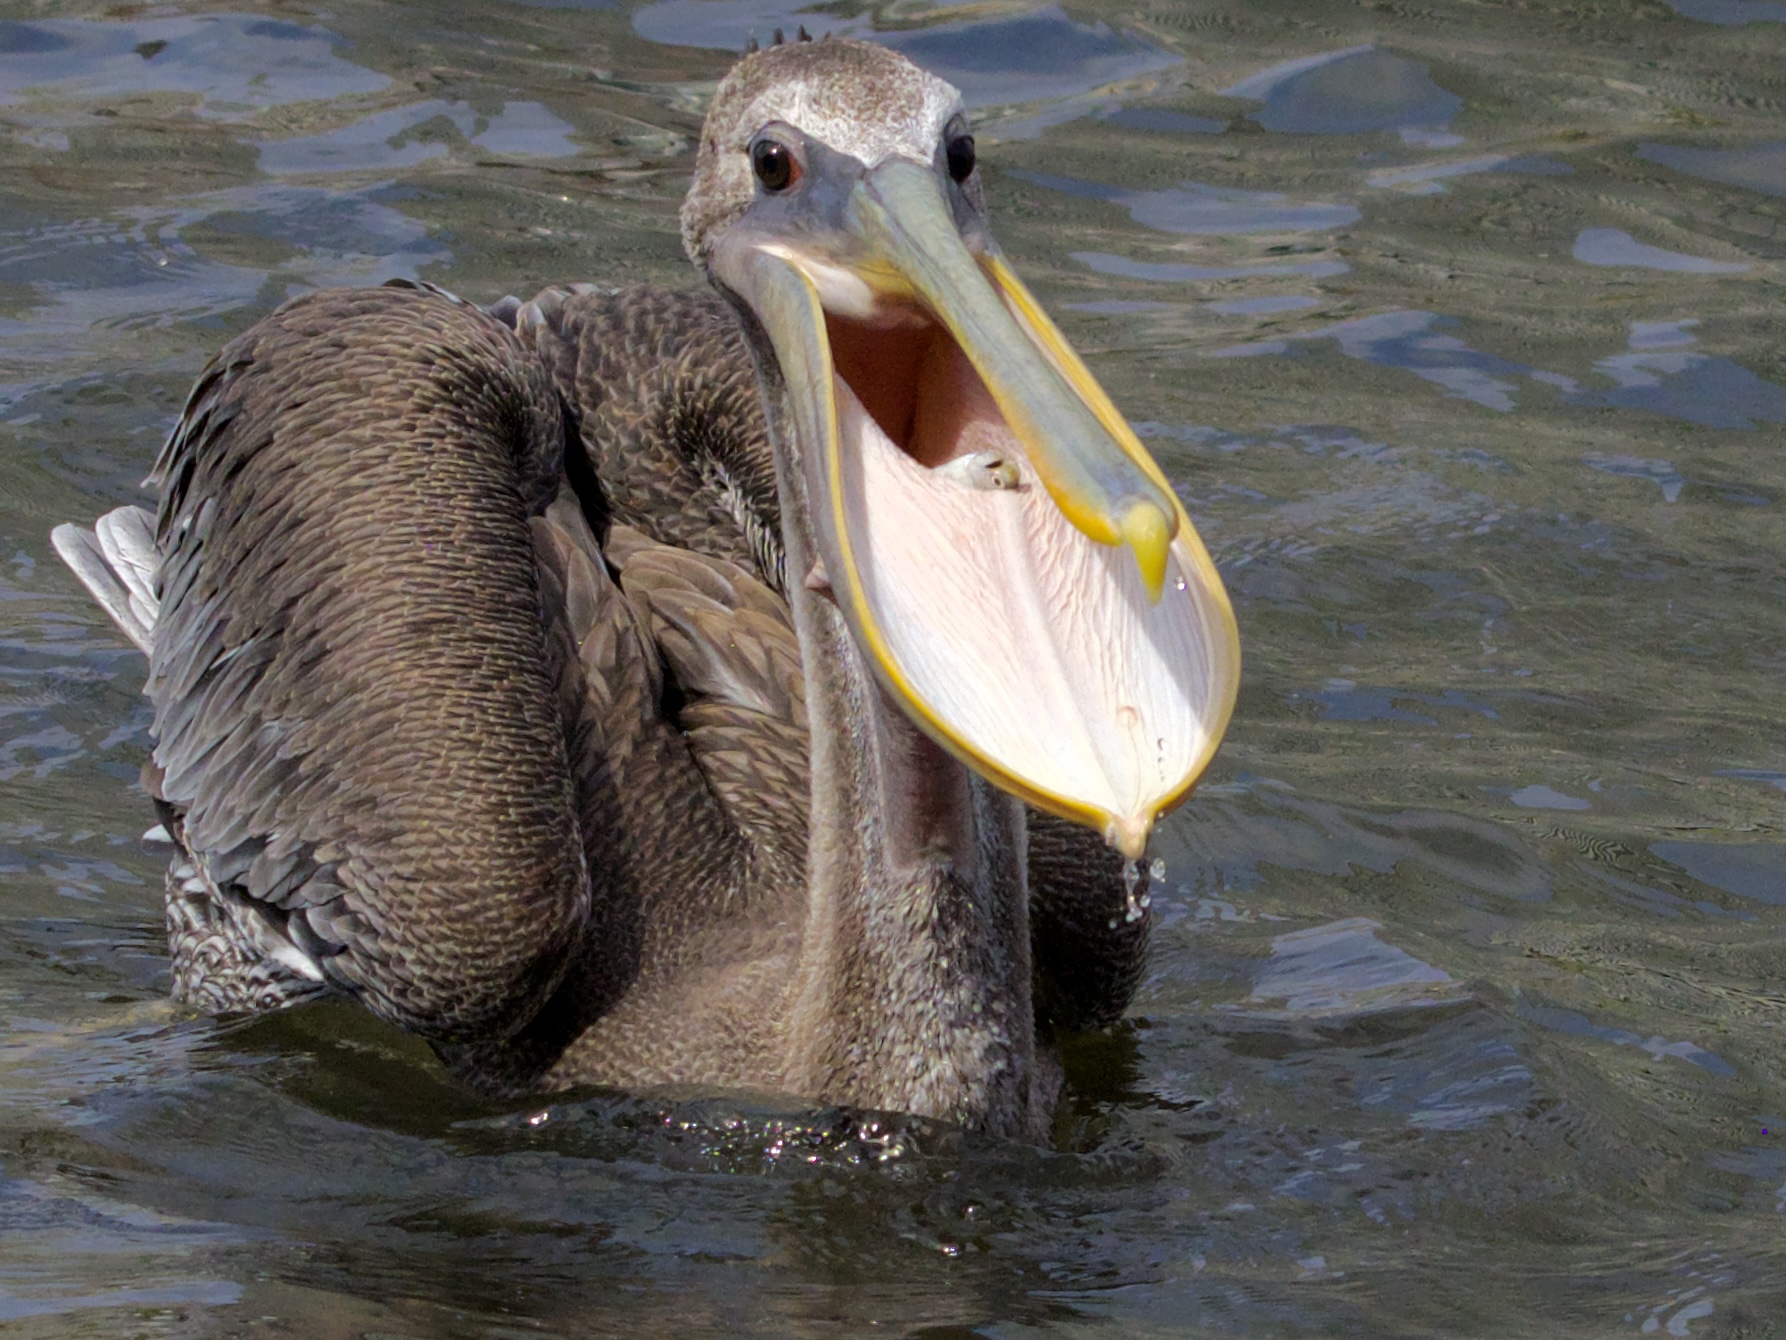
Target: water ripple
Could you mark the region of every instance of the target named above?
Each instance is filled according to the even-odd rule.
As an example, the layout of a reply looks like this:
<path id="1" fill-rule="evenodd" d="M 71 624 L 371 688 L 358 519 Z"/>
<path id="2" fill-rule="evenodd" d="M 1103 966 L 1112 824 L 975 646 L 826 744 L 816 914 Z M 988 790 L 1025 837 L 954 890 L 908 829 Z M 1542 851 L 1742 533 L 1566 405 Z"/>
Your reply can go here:
<path id="1" fill-rule="evenodd" d="M 271 106 L 377 92 L 390 84 L 390 78 L 342 59 L 334 53 L 342 39 L 327 31 L 249 14 L 222 14 L 109 22 L 69 19 L 0 22 L 0 106 L 50 98 L 92 100 L 156 93 L 196 94 L 199 116 L 230 120 L 252 115 Z"/>

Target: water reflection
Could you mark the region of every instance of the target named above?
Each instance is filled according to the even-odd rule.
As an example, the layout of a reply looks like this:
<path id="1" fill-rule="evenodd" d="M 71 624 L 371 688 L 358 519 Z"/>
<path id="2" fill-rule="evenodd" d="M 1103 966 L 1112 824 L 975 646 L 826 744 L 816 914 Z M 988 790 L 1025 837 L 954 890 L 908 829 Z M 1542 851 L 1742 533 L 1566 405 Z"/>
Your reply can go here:
<path id="1" fill-rule="evenodd" d="M 224 14 L 114 22 L 62 19 L 0 22 L 0 106 L 52 98 L 90 100 L 155 93 L 198 94 L 198 115 L 236 120 L 280 104 L 376 92 L 390 85 L 389 77 L 343 60 L 334 53 L 341 39 L 326 31 L 253 15 Z"/>
<path id="2" fill-rule="evenodd" d="M 765 43 L 778 28 L 791 37 L 799 26 L 815 35 L 864 36 L 869 34 L 960 89 L 969 108 L 1064 98 L 1176 66 L 1181 60 L 1172 53 L 1102 24 L 1077 23 L 1056 5 L 1017 15 L 932 27 L 876 32 L 870 16 L 835 16 L 815 5 L 764 0 L 657 0 L 633 13 L 633 27 L 643 38 L 664 44 L 741 51 L 752 38 Z"/>
<path id="3" fill-rule="evenodd" d="M 1142 262 L 1128 257 L 1099 252 L 1074 252 L 1071 257 L 1097 273 L 1152 282 L 1168 283 L 1296 276 L 1324 278 L 1347 273 L 1351 267 L 1343 261 L 1327 258 L 1305 261 L 1274 261 L 1237 265 L 1203 265 L 1179 262 Z"/>
<path id="4" fill-rule="evenodd" d="M 239 1282 L 195 1275 L 195 1259 L 241 1238 L 223 1225 L 191 1221 L 99 1195 L 80 1184 L 83 1170 L 77 1163 L 44 1180 L 0 1177 L 0 1231 L 8 1241 L 7 1288 L 0 1295 L 0 1324 L 23 1322 L 30 1318 L 60 1316 L 71 1318 L 103 1311 L 138 1312 L 164 1308 L 221 1306 L 237 1302 L 244 1292 Z M 95 1241 L 106 1241 L 115 1257 L 131 1259 L 133 1282 L 101 1291 L 88 1291 L 68 1281 L 65 1264 L 69 1256 L 91 1250 Z"/>
<path id="5" fill-rule="evenodd" d="M 1511 155 L 1495 153 L 1468 158 L 1374 170 L 1367 177 L 1367 184 L 1373 187 L 1398 189 L 1410 194 L 1441 194 L 1444 190 L 1442 183 L 1445 179 L 1505 168 L 1512 160 Z"/>
<path id="6" fill-rule="evenodd" d="M 1786 791 L 1786 773 L 1774 771 L 1753 769 L 1722 770 L 1719 775 L 1747 780 L 1763 782 L 1779 790 Z"/>
<path id="7" fill-rule="evenodd" d="M 1367 44 L 1301 58 L 1269 68 L 1221 91 L 1224 96 L 1265 102 L 1266 106 L 1252 117 L 1268 130 L 1288 133 L 1355 134 L 1397 129 L 1407 143 L 1436 148 L 1463 142 L 1444 130 L 1463 105 L 1457 96 L 1435 84 L 1424 65 Z"/>
<path id="8" fill-rule="evenodd" d="M 1685 480 L 1673 462 L 1663 459 L 1644 458 L 1623 454 L 1587 453 L 1582 458 L 1584 464 L 1595 470 L 1612 475 L 1643 480 L 1656 484 L 1660 488 L 1664 502 L 1673 503 L 1679 499 Z"/>
<path id="9" fill-rule="evenodd" d="M 1163 134 L 1220 134 L 1226 129 L 1226 123 L 1212 118 L 1196 116 L 1166 108 L 1137 107 L 1115 109 L 1102 115 L 1101 120 L 1120 128 Z"/>
<path id="10" fill-rule="evenodd" d="M 766 44 L 777 29 L 793 38 L 797 29 L 810 26 L 815 35 L 860 37 L 873 31 L 872 19 L 866 15 L 835 15 L 824 12 L 818 5 L 796 0 L 776 4 L 776 0 L 657 0 L 636 10 L 631 17 L 634 30 L 646 40 L 670 46 L 692 46 L 741 53 L 752 39 Z"/>
<path id="11" fill-rule="evenodd" d="M 1266 295 L 1257 297 L 1213 302 L 1206 304 L 1208 310 L 1225 315 L 1267 316 L 1302 310 L 1318 305 L 1318 299 L 1300 295 Z"/>
<path id="12" fill-rule="evenodd" d="M 1615 405 L 1643 409 L 1704 426 L 1750 430 L 1764 423 L 1786 423 L 1786 386 L 1764 379 L 1729 358 L 1690 351 L 1697 338 L 1689 331 L 1701 323 L 1696 318 L 1630 322 L 1627 352 L 1596 360 L 1593 368 L 1617 384 L 1613 391 L 1577 393 L 1576 403 Z"/>
<path id="13" fill-rule="evenodd" d="M 1764 1183 L 1759 1189 L 1763 1196 L 1774 1201 L 1774 1214 L 1786 1214 L 1786 1146 L 1775 1142 L 1770 1146 L 1749 1146 L 1736 1153 L 1714 1153 L 1706 1160 L 1711 1166 Z M 1763 1116 L 1753 1124 L 1763 1138 L 1770 1138 L 1786 1130 L 1786 1123 L 1779 1118 Z"/>
<path id="14" fill-rule="evenodd" d="M 1786 195 L 1786 141 L 1749 148 L 1723 150 L 1659 144 L 1642 144 L 1638 150 L 1639 157 L 1687 174 L 1774 195 Z"/>
<path id="15" fill-rule="evenodd" d="M 1350 680 L 1332 677 L 1317 691 L 1295 691 L 1288 697 L 1291 703 L 1308 703 L 1317 707 L 1323 719 L 1331 721 L 1393 721 L 1433 726 L 1439 724 L 1439 717 L 1413 709 L 1419 706 L 1435 709 L 1473 713 L 1492 721 L 1499 718 L 1498 712 L 1487 702 L 1462 690 L 1450 689 L 1437 694 L 1380 686 L 1361 686 Z"/>
<path id="16" fill-rule="evenodd" d="M 1341 229 L 1361 218 L 1360 211 L 1351 204 L 1294 202 L 1284 193 L 1255 191 L 1191 182 L 1160 191 L 1134 191 L 1046 173 L 1021 172 L 1013 174 L 1031 183 L 1071 195 L 1107 201 L 1127 209 L 1137 223 L 1166 232 L 1208 235 L 1233 235 L 1268 232 L 1314 232 Z"/>
<path id="17" fill-rule="evenodd" d="M 1409 195 L 1436 195 L 1445 193 L 1444 181 L 1450 178 L 1492 172 L 1523 175 L 1566 176 L 1574 172 L 1569 164 L 1537 155 L 1501 153 L 1490 153 L 1459 159 L 1450 159 L 1373 170 L 1366 175 L 1366 185 L 1381 189 L 1395 189 Z"/>
<path id="18" fill-rule="evenodd" d="M 1356 1092 L 1360 1107 L 1403 1114 L 1409 1129 L 1416 1132 L 1459 1132 L 1487 1126 L 1530 1110 L 1541 1092 L 1539 1082 L 1516 1043 L 1489 1020 L 1477 1014 L 1467 1021 L 1468 1027 L 1456 1026 L 1433 1039 L 1432 1054 L 1418 1076 L 1407 1072 L 1381 1072 L 1361 1077 Z M 1383 1196 L 1375 1206 L 1364 1206 L 1366 1214 L 1382 1225 L 1388 1223 Z M 1413 1218 L 1411 1202 L 1403 1200 L 1402 1219 Z"/>
<path id="19" fill-rule="evenodd" d="M 1297 341 L 1333 340 L 1345 357 L 1406 370 L 1444 389 L 1446 395 L 1504 413 L 1514 410 L 1517 377 L 1574 385 L 1555 374 L 1538 372 L 1511 361 L 1476 350 L 1459 337 L 1441 332 L 1458 323 L 1432 312 L 1397 311 L 1345 321 L 1292 337 Z M 1238 350 L 1217 350 L 1216 354 L 1235 352 L 1290 353 L 1290 344 L 1280 341 L 1276 345 L 1244 346 Z"/>
<path id="20" fill-rule="evenodd" d="M 1587 264 L 1603 267 L 1636 267 L 1666 272 L 1700 274 L 1732 274 L 1746 272 L 1751 267 L 1745 263 L 1725 262 L 1663 249 L 1638 242 L 1626 231 L 1609 228 L 1590 228 L 1578 234 L 1572 252 L 1575 259 Z"/>
<path id="21" fill-rule="evenodd" d="M 1074 23 L 1056 6 L 1033 13 L 968 25 L 879 34 L 879 40 L 961 89 L 968 107 L 1059 99 L 1177 66 L 1179 57 L 1101 24 Z"/>
<path id="22" fill-rule="evenodd" d="M 1096 315 L 1114 316 L 1148 312 L 1168 311 L 1173 310 L 1173 304 L 1147 301 L 1113 300 L 1070 303 L 1062 304 L 1062 309 Z"/>
<path id="23" fill-rule="evenodd" d="M 571 126 L 538 102 L 505 102 L 497 113 L 485 116 L 466 104 L 432 100 L 377 113 L 334 131 L 261 144 L 259 167 L 270 174 L 285 174 L 371 170 L 390 171 L 451 153 L 450 140 L 470 144 L 490 155 L 552 157 L 572 155 L 578 151 Z"/>
<path id="24" fill-rule="evenodd" d="M 78 341 L 101 329 L 142 329 L 217 316 L 259 302 L 271 278 L 266 270 L 208 259 L 183 237 L 203 226 L 217 236 L 276 239 L 287 255 L 280 269 L 289 284 L 369 283 L 395 277 L 415 278 L 422 265 L 441 259 L 447 251 L 419 221 L 379 200 L 379 187 L 358 196 L 292 186 L 232 188 L 174 208 L 145 207 L 121 211 L 113 221 L 84 220 L 41 226 L 16 235 L 0 231 L 0 279 L 28 285 L 37 302 L 23 317 L 0 316 L 0 345 L 16 364 L 43 363 L 58 357 L 67 342 Z"/>
<path id="25" fill-rule="evenodd" d="M 1665 0 L 1670 9 L 1687 18 L 1724 25 L 1738 25 L 1763 22 L 1786 23 L 1786 4 L 1775 0 Z"/>
<path id="26" fill-rule="evenodd" d="M 1509 791 L 1509 799 L 1520 808 L 1560 811 L 1585 811 L 1592 808 L 1592 803 L 1587 799 L 1570 795 L 1543 784 L 1532 784 Z"/>
<path id="27" fill-rule="evenodd" d="M 1786 845 L 1766 843 L 1742 843 L 1675 841 L 1651 843 L 1650 850 L 1655 856 L 1680 868 L 1696 880 L 1741 897 L 1776 906 L 1786 906 Z"/>
<path id="28" fill-rule="evenodd" d="M 1354 918 L 1277 936 L 1272 941 L 1271 956 L 1254 979 L 1251 1001 L 1275 1007 L 1265 1013 L 1282 1017 L 1348 1016 L 1387 1010 L 1417 1009 L 1458 1002 L 1462 988 L 1450 975 L 1379 939 L 1380 924 L 1368 919 Z"/>
<path id="29" fill-rule="evenodd" d="M 1726 1060 L 1690 1041 L 1670 1041 L 1658 1036 L 1645 1037 L 1631 1031 L 1595 1023 L 1578 1012 L 1553 1007 L 1525 1004 L 1518 1011 L 1520 1016 L 1551 1030 L 1604 1041 L 1645 1051 L 1654 1061 L 1672 1057 L 1689 1063 L 1720 1077 L 1736 1076 L 1736 1068 Z"/>
<path id="30" fill-rule="evenodd" d="M 1587 388 L 1570 375 L 1533 367 L 1475 349 L 1461 337 L 1443 332 L 1458 325 L 1455 319 L 1424 311 L 1391 311 L 1297 333 L 1285 339 L 1252 342 L 1208 351 L 1209 358 L 1291 355 L 1309 341 L 1333 340 L 1344 357 L 1407 371 L 1444 389 L 1445 394 L 1503 414 L 1516 410 L 1520 379 L 1553 386 L 1573 405 L 1633 407 L 1707 427 L 1753 429 L 1764 423 L 1786 423 L 1786 386 L 1762 378 L 1729 358 L 1692 351 L 1698 318 L 1630 322 L 1627 351 L 1595 360 L 1593 370 L 1615 383 L 1610 391 Z M 1655 477 L 1646 466 L 1631 466 L 1633 459 L 1611 453 L 1593 456 L 1596 468 Z M 1658 478 L 1667 492 L 1670 481 Z"/>
<path id="31" fill-rule="evenodd" d="M 1405 862 L 1452 883 L 1454 897 L 1461 888 L 1523 902 L 1548 899 L 1552 886 L 1550 876 L 1525 847 L 1501 826 L 1459 814 L 1425 811 L 1372 815 L 1334 803 L 1303 797 L 1261 778 L 1247 782 L 1242 799 L 1223 798 L 1204 804 L 1194 829 L 1167 835 L 1162 844 L 1171 870 L 1206 868 L 1218 871 L 1226 888 L 1247 888 L 1259 884 L 1267 867 L 1333 875 L 1349 874 L 1356 868 L 1389 874 Z"/>

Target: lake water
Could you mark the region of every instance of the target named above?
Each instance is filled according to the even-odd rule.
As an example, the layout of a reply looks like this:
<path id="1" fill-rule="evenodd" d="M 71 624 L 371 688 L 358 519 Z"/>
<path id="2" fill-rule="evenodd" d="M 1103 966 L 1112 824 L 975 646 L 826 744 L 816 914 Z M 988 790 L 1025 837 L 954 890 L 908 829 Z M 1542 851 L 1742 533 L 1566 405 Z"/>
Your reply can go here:
<path id="1" fill-rule="evenodd" d="M 769 0 L 421 4 L 244 0 L 236 7 L 0 1 L 0 1328 L 23 1337 L 705 1335 L 1778 1336 L 1786 1332 L 1786 357 L 1786 5 L 1772 0 L 1343 3 L 1333 0 L 835 5 L 805 15 Z M 990 200 L 1003 243 L 1177 482 L 1234 592 L 1248 661 L 1239 712 L 1206 784 L 1160 835 L 1153 966 L 1124 1027 L 1077 1043 L 1053 1149 L 1018 1148 L 909 1120 L 606 1096 L 494 1109 L 454 1088 L 421 1045 L 341 1006 L 227 1027 L 168 1005 L 159 855 L 143 848 L 144 667 L 50 555 L 49 527 L 130 500 L 207 353 L 297 291 L 419 275 L 483 301 L 566 279 L 692 281 L 673 228 L 704 100 L 745 37 L 797 24 L 884 39 L 959 84 L 976 112 Z"/>

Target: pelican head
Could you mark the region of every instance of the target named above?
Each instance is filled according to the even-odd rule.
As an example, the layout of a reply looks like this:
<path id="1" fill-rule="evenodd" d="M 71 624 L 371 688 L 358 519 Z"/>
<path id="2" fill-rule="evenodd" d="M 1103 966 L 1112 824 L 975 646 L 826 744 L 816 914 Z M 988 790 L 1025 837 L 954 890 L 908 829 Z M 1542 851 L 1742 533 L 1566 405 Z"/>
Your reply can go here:
<path id="1" fill-rule="evenodd" d="M 720 86 L 705 125 L 681 226 L 689 254 L 745 314 L 772 407 L 783 516 L 809 532 L 788 556 L 809 566 L 789 582 L 830 592 L 859 650 L 893 700 L 933 739 L 992 782 L 1036 805 L 1100 829 L 1114 847 L 1138 856 L 1156 819 L 1188 795 L 1225 729 L 1238 684 L 1239 644 L 1224 589 L 1182 505 L 1122 416 L 1003 258 L 988 226 L 973 137 L 957 90 L 883 47 L 829 38 L 769 48 L 745 57 Z"/>

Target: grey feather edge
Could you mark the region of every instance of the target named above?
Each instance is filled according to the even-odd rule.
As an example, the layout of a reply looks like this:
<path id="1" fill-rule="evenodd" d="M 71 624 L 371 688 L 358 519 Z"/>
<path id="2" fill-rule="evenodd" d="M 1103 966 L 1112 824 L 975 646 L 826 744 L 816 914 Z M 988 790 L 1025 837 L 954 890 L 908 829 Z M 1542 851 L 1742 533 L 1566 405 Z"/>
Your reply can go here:
<path id="1" fill-rule="evenodd" d="M 143 508 L 128 505 L 101 516 L 91 531 L 69 522 L 56 526 L 51 534 L 52 545 L 60 557 L 116 625 L 146 656 L 150 651 L 160 606 L 154 587 L 159 561 L 154 538 L 155 518 Z"/>

